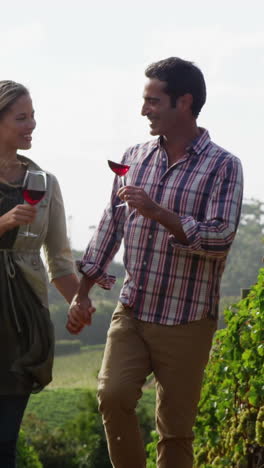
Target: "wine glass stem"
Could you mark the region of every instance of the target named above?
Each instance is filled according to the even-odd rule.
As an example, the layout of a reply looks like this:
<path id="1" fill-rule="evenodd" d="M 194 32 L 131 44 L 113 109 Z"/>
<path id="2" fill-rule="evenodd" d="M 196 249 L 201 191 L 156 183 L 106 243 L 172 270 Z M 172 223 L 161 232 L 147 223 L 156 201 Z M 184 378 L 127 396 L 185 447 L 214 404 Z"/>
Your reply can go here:
<path id="1" fill-rule="evenodd" d="M 124 176 L 120 176 L 121 183 L 121 187 L 124 187 L 125 185 L 125 183 Z M 116 206 L 116 207 L 123 206 L 128 206 L 127 202 L 123 202 L 117 205 Z"/>
<path id="2" fill-rule="evenodd" d="M 30 229 L 30 224 L 27 224 L 26 227 L 25 236 L 27 236 L 28 238 Z"/>

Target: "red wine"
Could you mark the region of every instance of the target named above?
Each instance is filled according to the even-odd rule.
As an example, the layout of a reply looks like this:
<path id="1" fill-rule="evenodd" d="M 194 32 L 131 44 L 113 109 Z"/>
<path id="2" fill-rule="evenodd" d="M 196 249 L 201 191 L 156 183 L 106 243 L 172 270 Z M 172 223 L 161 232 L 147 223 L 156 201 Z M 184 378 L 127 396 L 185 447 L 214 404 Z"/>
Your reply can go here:
<path id="1" fill-rule="evenodd" d="M 130 167 L 129 165 L 115 163 L 115 162 L 108 160 L 108 164 L 110 168 L 113 172 L 119 176 L 124 176 L 128 171 Z"/>
<path id="2" fill-rule="evenodd" d="M 25 189 L 22 191 L 24 200 L 27 202 L 31 205 L 36 205 L 44 196 L 46 192 L 45 191 L 35 190 L 31 190 Z"/>

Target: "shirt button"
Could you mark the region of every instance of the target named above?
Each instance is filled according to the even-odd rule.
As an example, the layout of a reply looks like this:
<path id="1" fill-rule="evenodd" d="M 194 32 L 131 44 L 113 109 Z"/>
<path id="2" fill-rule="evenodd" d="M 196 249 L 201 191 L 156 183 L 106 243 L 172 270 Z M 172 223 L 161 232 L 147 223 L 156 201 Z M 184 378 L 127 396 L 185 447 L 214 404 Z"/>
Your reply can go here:
<path id="1" fill-rule="evenodd" d="M 166 158 L 164 156 L 162 160 L 165 162 L 166 160 Z"/>
<path id="2" fill-rule="evenodd" d="M 164 182 L 160 182 L 159 185 L 159 186 L 163 186 L 164 184 Z"/>
<path id="3" fill-rule="evenodd" d="M 139 288 L 139 290 L 142 290 L 142 285 L 140 285 Z"/>
<path id="4" fill-rule="evenodd" d="M 145 261 L 144 260 L 143 265 L 146 266 L 147 262 Z"/>
<path id="5" fill-rule="evenodd" d="M 149 234 L 148 238 L 151 239 L 152 238 L 152 234 Z"/>

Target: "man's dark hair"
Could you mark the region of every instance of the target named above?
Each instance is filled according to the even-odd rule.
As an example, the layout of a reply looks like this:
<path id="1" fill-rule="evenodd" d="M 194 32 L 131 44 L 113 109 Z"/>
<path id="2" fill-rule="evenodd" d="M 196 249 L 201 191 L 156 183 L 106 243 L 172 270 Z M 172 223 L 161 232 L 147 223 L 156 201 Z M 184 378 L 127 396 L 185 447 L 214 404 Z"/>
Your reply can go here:
<path id="1" fill-rule="evenodd" d="M 191 94 L 193 98 L 192 113 L 196 118 L 199 115 L 200 111 L 206 100 L 206 87 L 203 75 L 200 69 L 195 65 L 192 62 L 181 59 L 177 57 L 171 57 L 166 59 L 153 63 L 146 68 L 145 75 L 149 78 L 154 78 L 166 82 L 166 86 L 164 90 L 170 97 L 172 107 L 175 107 L 177 99 L 187 93 Z"/>

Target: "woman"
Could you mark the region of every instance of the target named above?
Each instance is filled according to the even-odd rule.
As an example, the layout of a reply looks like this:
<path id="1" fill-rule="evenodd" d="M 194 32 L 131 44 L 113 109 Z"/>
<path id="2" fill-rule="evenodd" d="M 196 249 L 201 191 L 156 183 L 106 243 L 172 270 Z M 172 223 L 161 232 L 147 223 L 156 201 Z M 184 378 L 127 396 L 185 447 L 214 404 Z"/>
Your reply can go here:
<path id="1" fill-rule="evenodd" d="M 58 182 L 52 174 L 46 172 L 47 190 L 43 198 L 35 207 L 24 202 L 22 194 L 22 184 L 27 170 L 41 170 L 33 161 L 17 154 L 18 149 L 28 150 L 31 146 L 32 133 L 36 125 L 30 94 L 23 85 L 10 81 L 0 81 L 0 378 L 0 466 L 7 468 L 15 467 L 15 455 L 16 443 L 22 418 L 30 393 L 38 391 L 50 382 L 54 348 L 53 329 L 49 316 L 47 296 L 46 273 L 40 257 L 40 249 L 43 245 L 47 261 L 49 278 L 66 299 L 70 303 L 78 286 L 78 280 L 75 274 L 72 257 L 66 233 L 64 209 Z M 36 237 L 27 237 L 23 236 L 27 223 Z"/>

